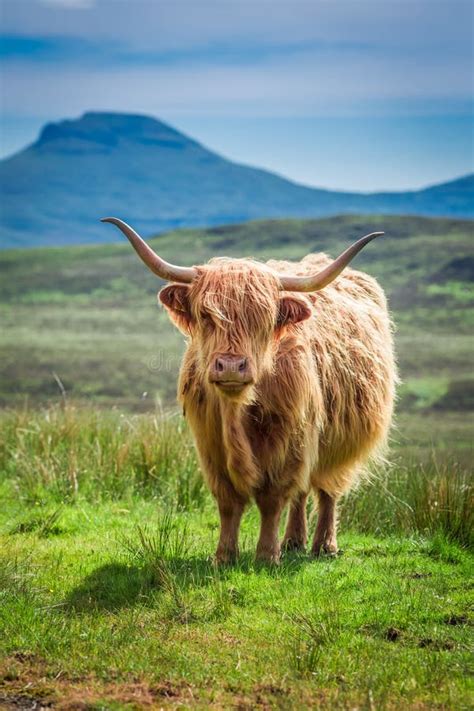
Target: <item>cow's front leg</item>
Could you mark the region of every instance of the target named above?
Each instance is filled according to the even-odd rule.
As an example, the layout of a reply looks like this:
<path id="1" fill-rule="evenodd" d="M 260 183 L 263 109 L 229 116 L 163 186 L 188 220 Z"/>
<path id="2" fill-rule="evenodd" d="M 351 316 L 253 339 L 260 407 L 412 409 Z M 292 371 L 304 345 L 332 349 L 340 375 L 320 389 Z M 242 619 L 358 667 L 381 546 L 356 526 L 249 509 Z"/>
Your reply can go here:
<path id="1" fill-rule="evenodd" d="M 335 498 L 331 496 L 321 489 L 317 489 L 318 503 L 318 518 L 312 550 L 312 554 L 316 556 L 323 554 L 336 555 L 338 550 L 336 535 L 337 524 L 336 513 L 336 506 L 337 502 Z"/>
<path id="2" fill-rule="evenodd" d="M 244 509 L 245 503 L 237 494 L 228 487 L 222 487 L 216 494 L 220 518 L 220 536 L 218 545 L 215 556 L 216 563 L 221 564 L 229 563 L 235 561 L 238 555 L 238 536 L 240 523 Z"/>
<path id="3" fill-rule="evenodd" d="M 256 554 L 257 559 L 268 562 L 277 563 L 280 558 L 280 546 L 278 536 L 278 530 L 281 513 L 285 503 L 283 496 L 279 493 L 266 490 L 262 490 L 256 494 L 256 502 L 260 512 L 261 522 L 260 537 L 257 545 Z"/>
<path id="4" fill-rule="evenodd" d="M 299 494 L 290 504 L 285 534 L 282 543 L 282 548 L 287 551 L 292 550 L 304 550 L 307 542 L 307 526 L 306 505 L 308 494 Z"/>

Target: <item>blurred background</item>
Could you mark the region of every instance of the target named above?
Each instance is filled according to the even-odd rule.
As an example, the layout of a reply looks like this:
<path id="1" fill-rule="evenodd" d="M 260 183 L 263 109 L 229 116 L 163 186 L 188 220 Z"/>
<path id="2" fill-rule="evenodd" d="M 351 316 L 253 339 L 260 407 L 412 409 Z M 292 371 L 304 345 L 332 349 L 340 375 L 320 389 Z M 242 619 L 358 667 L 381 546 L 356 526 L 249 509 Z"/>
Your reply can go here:
<path id="1" fill-rule="evenodd" d="M 470 467 L 474 402 L 473 355 L 473 256 L 472 3 L 461 0 L 224 1 L 1 0 L 1 34 L 0 307 L 2 321 L 0 403 L 5 408 L 34 408 L 65 400 L 122 413 L 174 409 L 176 378 L 184 343 L 155 302 L 160 282 L 147 272 L 115 229 L 98 221 L 103 215 L 116 215 L 137 228 L 166 259 L 192 265 L 218 255 L 297 259 L 315 250 L 335 255 L 353 240 L 371 230 L 385 230 L 387 237 L 360 255 L 356 265 L 377 277 L 388 293 L 396 327 L 396 340 L 402 380 L 393 448 L 400 455 Z"/>

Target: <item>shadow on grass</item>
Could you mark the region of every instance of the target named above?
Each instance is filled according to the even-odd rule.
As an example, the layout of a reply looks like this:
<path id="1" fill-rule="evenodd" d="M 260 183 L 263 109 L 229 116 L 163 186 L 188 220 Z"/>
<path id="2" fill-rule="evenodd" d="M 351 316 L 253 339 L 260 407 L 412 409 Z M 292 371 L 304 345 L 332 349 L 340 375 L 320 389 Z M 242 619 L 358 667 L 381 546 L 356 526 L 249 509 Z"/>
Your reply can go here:
<path id="1" fill-rule="evenodd" d="M 151 572 L 137 566 L 132 566 L 117 562 L 104 565 L 97 568 L 84 578 L 82 582 L 72 590 L 66 600 L 66 609 L 85 612 L 94 609 L 112 610 L 146 601 L 150 591 L 153 587 L 153 580 Z"/>
<path id="2" fill-rule="evenodd" d="M 252 553 L 243 553 L 236 564 L 216 567 L 210 557 L 198 557 L 166 559 L 132 565 L 122 562 L 113 562 L 100 566 L 86 576 L 82 582 L 72 590 L 65 601 L 65 608 L 75 612 L 85 612 L 97 609 L 112 611 L 125 607 L 154 605 L 158 596 L 164 593 L 169 593 L 173 596 L 184 594 L 192 588 L 218 587 L 230 582 L 236 572 L 276 578 L 292 577 L 305 565 L 315 561 L 304 554 L 288 553 L 278 567 L 256 562 Z"/>

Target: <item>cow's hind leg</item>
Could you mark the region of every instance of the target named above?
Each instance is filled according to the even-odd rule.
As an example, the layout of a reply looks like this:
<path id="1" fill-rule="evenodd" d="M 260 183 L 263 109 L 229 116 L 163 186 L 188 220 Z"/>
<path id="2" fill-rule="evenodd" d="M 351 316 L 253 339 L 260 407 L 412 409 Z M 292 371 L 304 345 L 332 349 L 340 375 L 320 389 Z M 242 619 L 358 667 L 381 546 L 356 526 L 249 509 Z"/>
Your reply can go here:
<path id="1" fill-rule="evenodd" d="M 318 517 L 316 530 L 312 547 L 312 554 L 316 556 L 327 554 L 330 555 L 336 555 L 338 550 L 336 534 L 337 524 L 336 508 L 337 504 L 337 500 L 321 489 L 317 489 L 316 492 L 318 500 Z"/>
<path id="2" fill-rule="evenodd" d="M 221 564 L 229 563 L 235 561 L 238 555 L 238 536 L 240 523 L 245 506 L 245 502 L 229 487 L 222 486 L 216 494 L 220 518 L 220 536 L 215 558 L 216 563 Z"/>
<path id="3" fill-rule="evenodd" d="M 301 494 L 290 503 L 285 534 L 282 543 L 282 549 L 287 551 L 294 550 L 304 550 L 307 542 L 307 526 L 306 505 L 308 494 Z"/>

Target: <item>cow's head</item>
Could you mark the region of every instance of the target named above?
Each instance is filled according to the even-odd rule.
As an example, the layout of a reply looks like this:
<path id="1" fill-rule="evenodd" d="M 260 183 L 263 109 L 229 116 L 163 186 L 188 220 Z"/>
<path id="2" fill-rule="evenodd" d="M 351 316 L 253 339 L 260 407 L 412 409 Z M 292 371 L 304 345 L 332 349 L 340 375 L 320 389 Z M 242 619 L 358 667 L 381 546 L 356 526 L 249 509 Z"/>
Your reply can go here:
<path id="1" fill-rule="evenodd" d="M 312 312 L 309 301 L 295 292 L 310 292 L 320 290 L 335 279 L 357 253 L 375 237 L 383 233 L 373 233 L 359 240 L 327 267 L 315 275 L 297 276 L 276 273 L 265 265 L 248 259 L 214 259 L 204 266 L 194 267 L 180 267 L 164 262 L 127 224 L 116 218 L 103 218 L 121 229 L 145 264 L 158 276 L 172 283 L 161 290 L 159 296 L 174 323 L 193 340 L 202 379 L 220 395 L 235 399 L 251 400 L 254 386 L 266 372 L 270 372 L 273 366 L 274 355 L 279 338 L 288 328 L 309 318 Z"/>

